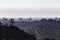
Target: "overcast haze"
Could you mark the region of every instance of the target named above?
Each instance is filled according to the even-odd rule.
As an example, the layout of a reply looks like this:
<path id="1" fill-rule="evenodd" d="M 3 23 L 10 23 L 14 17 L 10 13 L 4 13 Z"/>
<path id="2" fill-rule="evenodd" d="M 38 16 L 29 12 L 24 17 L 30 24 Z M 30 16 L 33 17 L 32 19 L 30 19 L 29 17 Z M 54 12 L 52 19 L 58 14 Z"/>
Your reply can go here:
<path id="1" fill-rule="evenodd" d="M 60 0 L 0 0 L 0 17 L 31 17 L 29 16 L 34 17 L 59 17 L 60 15 Z"/>

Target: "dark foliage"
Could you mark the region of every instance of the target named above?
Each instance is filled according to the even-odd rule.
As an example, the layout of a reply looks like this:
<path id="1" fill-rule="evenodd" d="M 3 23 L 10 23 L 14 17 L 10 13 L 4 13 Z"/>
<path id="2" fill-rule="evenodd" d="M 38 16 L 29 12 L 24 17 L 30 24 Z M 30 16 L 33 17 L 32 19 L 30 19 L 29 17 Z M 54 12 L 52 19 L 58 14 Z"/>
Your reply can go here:
<path id="1" fill-rule="evenodd" d="M 52 39 L 50 40 L 54 40 L 56 39 Z"/>
<path id="2" fill-rule="evenodd" d="M 54 23 L 57 21 L 53 19 L 49 19 L 46 21 Z"/>
<path id="3" fill-rule="evenodd" d="M 4 38 L 7 40 L 13 39 L 16 40 L 36 40 L 35 36 L 33 35 L 28 34 L 24 32 L 24 31 L 19 29 L 18 27 L 14 26 L 4 26 L 0 25 L 0 40 L 2 40 Z"/>
<path id="4" fill-rule="evenodd" d="M 49 38 L 45 38 L 44 40 L 49 40 Z"/>

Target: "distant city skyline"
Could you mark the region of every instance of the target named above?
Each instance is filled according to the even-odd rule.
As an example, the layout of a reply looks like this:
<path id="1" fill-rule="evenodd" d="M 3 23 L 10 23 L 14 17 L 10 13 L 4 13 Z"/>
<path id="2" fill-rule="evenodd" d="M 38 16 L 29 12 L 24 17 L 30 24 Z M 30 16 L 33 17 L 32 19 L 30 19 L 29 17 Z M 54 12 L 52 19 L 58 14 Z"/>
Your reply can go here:
<path id="1" fill-rule="evenodd" d="M 3 17 L 11 18 L 12 16 L 12 18 L 19 17 L 60 17 L 60 0 L 0 0 L 0 18 Z"/>

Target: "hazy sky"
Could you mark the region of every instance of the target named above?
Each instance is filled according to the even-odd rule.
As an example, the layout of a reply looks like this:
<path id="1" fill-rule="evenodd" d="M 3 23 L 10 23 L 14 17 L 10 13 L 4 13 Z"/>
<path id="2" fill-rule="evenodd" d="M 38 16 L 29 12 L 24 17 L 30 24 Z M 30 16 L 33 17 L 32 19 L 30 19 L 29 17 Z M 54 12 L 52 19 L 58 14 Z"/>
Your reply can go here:
<path id="1" fill-rule="evenodd" d="M 0 17 L 31 17 L 29 16 L 34 17 L 55 17 L 55 16 L 59 17 L 60 15 L 60 0 L 0 0 Z"/>

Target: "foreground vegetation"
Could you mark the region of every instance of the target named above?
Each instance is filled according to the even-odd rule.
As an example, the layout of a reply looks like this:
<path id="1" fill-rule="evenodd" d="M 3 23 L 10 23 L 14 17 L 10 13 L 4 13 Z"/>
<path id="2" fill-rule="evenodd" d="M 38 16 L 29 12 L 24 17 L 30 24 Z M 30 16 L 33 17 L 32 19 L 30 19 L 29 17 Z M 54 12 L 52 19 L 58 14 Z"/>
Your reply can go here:
<path id="1" fill-rule="evenodd" d="M 10 25 L 11 26 L 1 25 L 1 22 L 0 24 L 0 40 L 36 40 L 35 36 L 32 34 L 28 34 L 22 30 L 21 31 L 18 27 Z"/>

